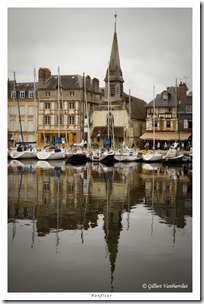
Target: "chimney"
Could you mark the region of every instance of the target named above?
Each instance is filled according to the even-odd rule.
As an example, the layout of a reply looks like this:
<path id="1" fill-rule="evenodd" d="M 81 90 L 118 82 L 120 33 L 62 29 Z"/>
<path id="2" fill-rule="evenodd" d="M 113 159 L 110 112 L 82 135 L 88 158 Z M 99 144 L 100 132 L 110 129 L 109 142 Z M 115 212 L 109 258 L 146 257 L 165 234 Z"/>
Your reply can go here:
<path id="1" fill-rule="evenodd" d="M 88 74 L 86 77 L 86 88 L 90 90 L 91 88 L 91 78 Z"/>
<path id="2" fill-rule="evenodd" d="M 178 96 L 179 100 L 183 101 L 186 100 L 186 96 L 187 88 L 186 84 L 183 82 L 184 83 L 180 82 L 178 92 Z"/>
<path id="3" fill-rule="evenodd" d="M 51 73 L 50 69 L 46 68 L 40 68 L 38 71 L 38 81 L 39 85 L 43 85 L 46 81 L 51 75 Z"/>
<path id="4" fill-rule="evenodd" d="M 98 93 L 99 91 L 99 80 L 97 78 L 93 78 L 92 84 L 93 82 L 93 87 L 94 91 Z"/>

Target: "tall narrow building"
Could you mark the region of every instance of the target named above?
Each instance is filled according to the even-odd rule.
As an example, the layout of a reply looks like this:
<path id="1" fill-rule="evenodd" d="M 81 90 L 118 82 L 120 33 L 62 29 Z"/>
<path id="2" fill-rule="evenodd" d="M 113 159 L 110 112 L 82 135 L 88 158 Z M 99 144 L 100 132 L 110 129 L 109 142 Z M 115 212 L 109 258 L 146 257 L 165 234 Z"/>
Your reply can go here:
<path id="1" fill-rule="evenodd" d="M 116 20 L 117 16 L 115 13 L 115 22 L 114 33 L 111 52 L 110 58 L 109 65 L 107 69 L 106 74 L 104 81 L 105 81 L 105 89 L 104 96 L 106 101 L 110 97 L 111 101 L 117 101 L 122 100 L 123 92 L 123 84 L 124 80 L 123 79 L 122 70 L 120 64 L 120 60 L 118 43 L 116 27 Z M 109 84 L 109 89 L 108 87 Z"/>

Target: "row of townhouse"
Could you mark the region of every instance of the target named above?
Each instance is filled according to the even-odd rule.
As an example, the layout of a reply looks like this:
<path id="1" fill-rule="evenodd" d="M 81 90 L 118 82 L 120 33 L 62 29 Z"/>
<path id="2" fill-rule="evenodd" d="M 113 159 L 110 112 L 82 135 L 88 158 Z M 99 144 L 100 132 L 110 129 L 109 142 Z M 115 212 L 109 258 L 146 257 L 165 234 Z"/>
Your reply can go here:
<path id="1" fill-rule="evenodd" d="M 83 140 L 89 140 L 93 143 L 98 142 L 103 145 L 106 144 L 107 137 L 110 142 L 119 145 L 125 144 L 131 146 L 136 145 L 142 149 L 147 140 L 152 144 L 154 140 L 162 144 L 167 141 L 169 143 L 173 141 L 184 141 L 186 146 L 191 145 L 192 139 L 192 93 L 187 94 L 188 89 L 185 83 L 181 82 L 178 86 L 169 87 L 158 95 L 148 104 L 143 100 L 125 93 L 123 86 L 124 80 L 120 60 L 116 26 L 115 22 L 112 45 L 109 63 L 105 77 L 105 87 L 100 87 L 98 79 L 83 75 L 60 75 L 59 71 L 53 76 L 49 68 L 39 68 L 38 73 L 38 80 L 31 83 L 19 83 L 14 80 L 8 80 L 8 140 L 29 142 L 36 141 L 38 145 L 45 145 L 50 142 L 55 141 L 60 137 L 61 142 L 65 142 L 68 145 L 79 143 Z M 34 79 L 36 78 L 34 71 Z"/>
<path id="2" fill-rule="evenodd" d="M 8 139 L 14 139 L 18 141 L 32 142 L 37 141 L 37 145 L 44 145 L 52 141 L 56 141 L 58 136 L 69 145 L 76 143 L 80 143 L 82 139 L 86 139 L 87 134 L 84 131 L 84 120 L 88 112 L 89 120 L 90 135 L 92 143 L 96 141 L 99 132 L 103 141 L 107 135 L 107 103 L 104 99 L 104 90 L 99 87 L 99 81 L 95 77 L 92 81 L 90 76 L 72 75 L 60 76 L 60 102 L 58 98 L 58 76 L 52 75 L 49 69 L 44 69 L 40 68 L 38 72 L 38 82 L 36 88 L 36 97 L 34 90 L 34 83 L 17 83 L 13 81 L 8 81 Z M 186 147 L 192 145 L 192 93 L 187 93 L 187 87 L 185 83 L 180 82 L 178 87 L 169 87 L 161 93 L 156 95 L 155 99 L 147 104 L 143 101 L 135 97 L 130 96 L 124 93 L 120 105 L 118 102 L 111 105 L 111 109 L 110 126 L 113 119 L 113 126 L 110 130 L 110 134 L 115 136 L 115 141 L 119 143 L 126 141 L 126 144 L 132 145 L 135 141 L 137 145 L 142 148 L 147 140 L 153 144 L 153 138 L 162 145 L 166 142 L 180 141 L 184 142 Z M 86 111 L 86 105 L 89 107 Z M 86 91 L 84 87 L 86 84 Z"/>
<path id="3" fill-rule="evenodd" d="M 56 141 L 59 136 L 61 141 L 71 145 L 75 143 L 80 143 L 82 139 L 87 140 L 88 135 L 85 131 L 85 126 L 87 115 L 91 142 L 98 142 L 98 135 L 100 132 L 100 141 L 104 145 L 107 135 L 107 128 L 108 112 L 110 116 L 110 137 L 117 143 L 122 144 L 125 140 L 127 144 L 132 144 L 135 138 L 137 142 L 140 141 L 140 137 L 145 130 L 145 116 L 144 101 L 135 97 L 130 96 L 124 92 L 120 101 L 112 101 L 109 110 L 107 100 L 104 100 L 104 88 L 100 88 L 98 79 L 82 75 L 61 75 L 58 82 L 58 75 L 52 75 L 50 70 L 46 68 L 40 68 L 38 72 L 38 81 L 36 85 L 33 83 L 18 83 L 14 80 L 8 80 L 8 140 L 22 141 L 27 142 L 37 142 L 38 146 L 46 145 L 48 142 Z"/>
<path id="4" fill-rule="evenodd" d="M 8 80 L 8 139 L 15 139 L 15 141 L 37 141 L 37 145 L 44 145 L 50 142 L 55 141 L 60 137 L 61 142 L 65 142 L 69 145 L 90 139 L 92 143 L 100 141 L 102 145 L 106 144 L 107 136 L 112 143 L 133 145 L 140 142 L 140 137 L 145 130 L 145 102 L 138 98 L 131 96 L 123 91 L 123 76 L 120 64 L 119 50 L 116 29 L 115 25 L 109 65 L 106 71 L 105 80 L 105 87 L 100 87 L 98 79 L 82 75 L 59 75 L 59 73 L 53 76 L 49 68 L 40 68 L 38 71 L 38 80 L 36 85 L 31 83 L 18 83 Z"/>

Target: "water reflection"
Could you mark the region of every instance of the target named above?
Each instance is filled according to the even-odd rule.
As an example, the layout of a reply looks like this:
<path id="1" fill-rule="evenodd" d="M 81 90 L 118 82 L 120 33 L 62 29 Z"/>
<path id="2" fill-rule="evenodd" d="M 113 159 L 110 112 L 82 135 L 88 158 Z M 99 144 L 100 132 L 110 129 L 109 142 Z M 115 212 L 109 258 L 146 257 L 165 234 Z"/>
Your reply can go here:
<path id="1" fill-rule="evenodd" d="M 192 217 L 192 185 L 191 168 L 187 165 L 168 167 L 161 164 L 117 163 L 112 166 L 108 167 L 100 163 L 88 163 L 78 166 L 67 164 L 63 161 L 21 161 L 11 160 L 8 165 L 8 214 L 9 224 L 12 232 L 10 238 L 14 240 L 18 232 L 16 227 L 20 220 L 30 220 L 32 231 L 30 242 L 31 249 L 35 248 L 36 239 L 46 239 L 50 235 L 55 235 L 55 253 L 58 254 L 59 247 L 64 245 L 64 231 L 77 231 L 72 244 L 70 234 L 68 235 L 69 241 L 72 246 L 79 241 L 83 246 L 86 242 L 90 245 L 95 244 L 103 245 L 101 231 L 103 231 L 105 253 L 105 260 L 109 259 L 109 272 L 104 269 L 104 278 L 107 283 L 106 287 L 102 287 L 102 291 L 144 291 L 141 284 L 137 286 L 129 282 L 127 287 L 123 277 L 119 272 L 122 266 L 121 262 L 117 260 L 122 258 L 125 250 L 130 246 L 132 251 L 137 253 L 137 245 L 133 244 L 139 225 L 145 236 L 148 221 L 149 229 L 149 237 L 153 238 L 164 225 L 172 229 L 172 246 L 175 246 L 176 240 L 180 241 L 181 235 L 176 230 L 185 228 L 188 217 Z M 74 291 L 74 287 L 78 291 L 94 291 L 94 287 L 98 292 L 97 277 L 96 280 L 96 288 L 93 282 L 86 280 L 85 287 L 64 286 L 56 287 L 56 291 Z M 140 246 L 147 250 L 151 240 L 143 238 Z M 10 291 L 19 291 L 15 281 L 9 284 Z M 97 239 L 92 239 L 86 232 L 95 229 Z M 41 287 L 32 287 L 37 290 L 50 291 L 41 283 Z M 136 273 L 134 269 L 128 275 L 135 279 Z M 186 279 L 191 283 L 191 270 Z M 10 282 L 15 275 L 10 270 Z M 92 269 L 93 273 L 96 266 L 93 261 Z M 141 217 L 144 217 L 144 223 L 140 224 Z M 169 249 L 169 240 L 165 246 Z M 44 246 L 44 253 L 49 254 Z M 188 262 L 192 256 L 188 255 Z M 191 247 L 191 238 L 188 241 Z M 126 246 L 128 239 L 130 245 Z M 69 262 L 74 259 L 73 255 Z M 157 232 L 154 232 L 154 225 Z"/>

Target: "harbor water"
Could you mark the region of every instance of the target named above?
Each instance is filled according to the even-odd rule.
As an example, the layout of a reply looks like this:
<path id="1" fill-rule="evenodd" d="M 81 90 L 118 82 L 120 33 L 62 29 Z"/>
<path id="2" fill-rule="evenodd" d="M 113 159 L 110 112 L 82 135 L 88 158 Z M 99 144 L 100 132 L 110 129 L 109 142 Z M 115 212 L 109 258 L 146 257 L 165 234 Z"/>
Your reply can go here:
<path id="1" fill-rule="evenodd" d="M 115 163 L 108 166 L 101 163 L 87 163 L 80 165 L 68 164 L 64 161 L 8 160 L 8 292 L 148 292 L 191 292 L 193 288 L 192 283 L 192 169 L 191 164 L 165 165 L 161 163 L 149 164 L 133 162 L 129 163 Z"/>

